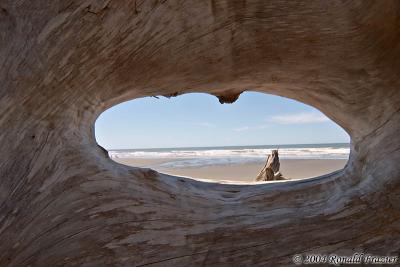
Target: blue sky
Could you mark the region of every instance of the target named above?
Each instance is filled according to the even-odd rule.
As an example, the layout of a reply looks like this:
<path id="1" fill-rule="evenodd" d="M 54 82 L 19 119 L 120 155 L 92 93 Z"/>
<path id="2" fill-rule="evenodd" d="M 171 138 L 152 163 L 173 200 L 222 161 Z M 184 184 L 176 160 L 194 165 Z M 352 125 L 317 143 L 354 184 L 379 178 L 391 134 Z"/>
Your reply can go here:
<path id="1" fill-rule="evenodd" d="M 119 104 L 103 112 L 96 121 L 95 130 L 97 142 L 107 149 L 136 148 L 181 147 L 212 146 L 256 145 L 291 144 L 332 143 L 349 142 L 349 137 L 344 130 L 316 109 L 291 99 L 265 94 L 253 92 L 246 92 L 233 104 L 220 104 L 216 97 L 206 94 L 188 94 L 169 99 L 162 97 L 158 98 L 150 97 L 137 99 Z"/>

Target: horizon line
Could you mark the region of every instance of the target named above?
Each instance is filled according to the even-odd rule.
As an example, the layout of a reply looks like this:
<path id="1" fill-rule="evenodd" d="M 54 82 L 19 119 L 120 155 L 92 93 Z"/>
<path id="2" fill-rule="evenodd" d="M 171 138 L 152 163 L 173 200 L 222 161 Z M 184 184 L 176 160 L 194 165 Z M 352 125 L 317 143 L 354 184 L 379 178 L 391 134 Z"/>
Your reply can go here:
<path id="1" fill-rule="evenodd" d="M 173 149 L 194 148 L 205 148 L 226 147 L 237 147 L 266 146 L 275 146 L 280 147 L 278 146 L 298 145 L 319 145 L 340 144 L 350 144 L 350 142 L 329 142 L 327 143 L 298 143 L 278 144 L 272 144 L 252 145 L 230 145 L 210 146 L 188 146 L 168 147 L 162 147 L 134 148 L 114 148 L 106 149 L 107 151 L 114 150 L 140 150 L 159 149 Z"/>

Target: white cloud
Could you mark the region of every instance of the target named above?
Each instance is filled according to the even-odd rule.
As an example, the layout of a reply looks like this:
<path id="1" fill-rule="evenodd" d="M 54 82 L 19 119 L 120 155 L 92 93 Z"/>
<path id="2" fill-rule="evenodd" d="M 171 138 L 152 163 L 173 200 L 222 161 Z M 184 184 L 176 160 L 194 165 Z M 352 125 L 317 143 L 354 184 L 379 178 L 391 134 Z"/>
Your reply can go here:
<path id="1" fill-rule="evenodd" d="M 211 128 L 216 127 L 216 125 L 208 122 L 195 122 L 197 123 L 193 123 L 193 125 L 203 127 Z"/>
<path id="2" fill-rule="evenodd" d="M 329 121 L 327 117 L 320 113 L 312 112 L 304 112 L 302 113 L 289 114 L 272 116 L 266 121 L 273 123 L 282 124 L 306 124 L 319 123 Z"/>
<path id="3" fill-rule="evenodd" d="M 245 126 L 232 129 L 237 132 L 240 132 L 252 130 L 260 130 L 265 129 L 270 127 L 270 125 L 264 124 L 266 125 L 262 124 L 264 125 L 250 126 Z"/>
<path id="4" fill-rule="evenodd" d="M 270 127 L 270 125 L 261 125 L 254 128 L 258 129 L 265 129 Z"/>
<path id="5" fill-rule="evenodd" d="M 249 130 L 251 128 L 247 126 L 242 126 L 244 127 L 235 128 L 234 131 L 240 132 Z"/>

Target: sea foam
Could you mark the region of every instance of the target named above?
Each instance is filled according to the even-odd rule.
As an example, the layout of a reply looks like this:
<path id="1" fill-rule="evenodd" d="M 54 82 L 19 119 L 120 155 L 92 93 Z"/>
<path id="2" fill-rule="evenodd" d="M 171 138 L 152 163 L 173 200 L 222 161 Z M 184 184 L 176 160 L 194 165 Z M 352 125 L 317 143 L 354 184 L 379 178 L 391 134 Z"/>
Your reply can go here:
<path id="1" fill-rule="evenodd" d="M 111 158 L 136 158 L 147 159 L 164 158 L 171 159 L 171 161 L 163 164 L 157 165 L 163 167 L 174 167 L 178 168 L 185 167 L 194 167 L 214 165 L 219 165 L 236 164 L 264 162 L 268 154 L 270 154 L 272 149 L 279 149 L 279 155 L 281 159 L 348 159 L 350 150 L 348 144 L 328 144 L 326 145 L 293 145 L 292 147 L 289 145 L 275 146 L 277 147 L 269 146 L 233 147 L 221 147 L 211 148 L 207 147 L 191 148 L 172 148 L 154 149 L 132 150 L 110 150 L 109 154 Z"/>

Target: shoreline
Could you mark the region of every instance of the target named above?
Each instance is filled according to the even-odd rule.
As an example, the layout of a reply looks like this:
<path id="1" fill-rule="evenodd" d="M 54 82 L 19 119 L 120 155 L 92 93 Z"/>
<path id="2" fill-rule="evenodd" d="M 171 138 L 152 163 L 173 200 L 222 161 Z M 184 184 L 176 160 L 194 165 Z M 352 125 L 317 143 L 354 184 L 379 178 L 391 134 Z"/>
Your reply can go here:
<path id="1" fill-rule="evenodd" d="M 249 163 L 233 164 L 217 165 L 194 167 L 180 167 L 168 168 L 157 165 L 174 161 L 169 158 L 112 158 L 112 160 L 125 165 L 136 167 L 143 167 L 150 168 L 162 173 L 177 176 L 189 177 L 195 179 L 206 179 L 216 181 L 254 182 L 257 175 L 265 164 L 265 162 L 259 163 Z M 284 177 L 288 179 L 299 179 L 316 177 L 342 169 L 346 164 L 348 160 L 346 159 L 280 159 L 280 170 Z"/>

